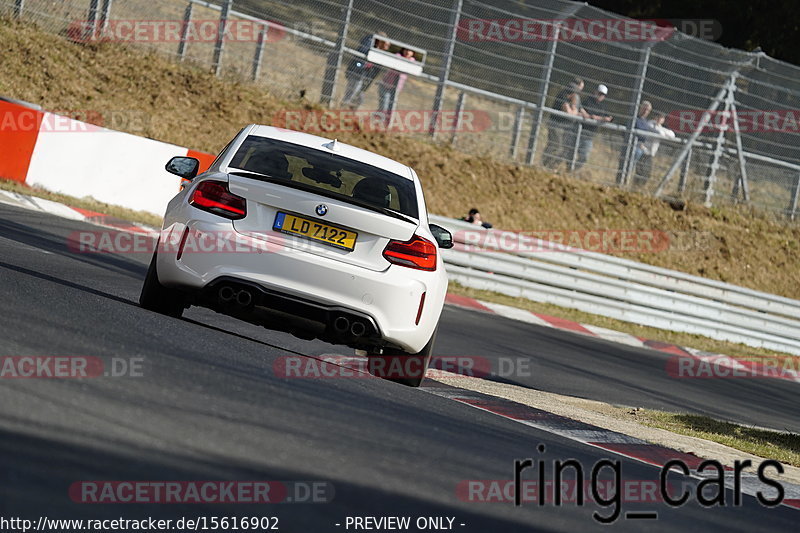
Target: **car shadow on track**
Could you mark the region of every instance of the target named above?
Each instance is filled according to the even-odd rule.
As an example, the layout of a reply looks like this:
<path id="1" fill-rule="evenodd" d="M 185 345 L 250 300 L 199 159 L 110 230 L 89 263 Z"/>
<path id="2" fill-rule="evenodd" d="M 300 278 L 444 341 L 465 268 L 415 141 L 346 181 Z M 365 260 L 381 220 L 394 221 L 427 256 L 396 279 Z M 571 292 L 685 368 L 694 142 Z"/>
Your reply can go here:
<path id="1" fill-rule="evenodd" d="M 0 235 L 7 239 L 32 247 L 98 267 L 106 269 L 124 275 L 143 279 L 147 266 L 141 262 L 134 260 L 134 255 L 123 257 L 118 254 L 81 252 L 79 244 L 74 236 L 65 237 L 30 226 L 5 219 L 0 219 Z M 101 231 L 103 228 L 97 228 L 93 231 Z M 117 230 L 103 230 L 113 232 Z"/>
<path id="2" fill-rule="evenodd" d="M 454 516 L 467 527 L 457 527 L 461 531 L 549 531 L 545 528 L 532 528 L 530 524 L 467 511 L 453 506 L 377 489 L 374 483 L 361 483 L 346 479 L 323 479 L 312 472 L 301 472 L 267 465 L 262 461 L 233 460 L 220 455 L 199 455 L 192 450 L 178 454 L 158 450 L 156 446 L 147 449 L 120 442 L 99 441 L 79 444 L 63 437 L 63 428 L 36 428 L 36 434 L 0 430 L 0 469 L 4 474 L 0 490 L 0 515 L 37 520 L 39 516 L 68 519 L 171 519 L 219 516 L 234 517 L 279 517 L 279 530 L 336 531 L 344 528 L 335 526 L 347 516 L 413 515 L 418 516 Z M 83 497 L 90 501 L 102 491 L 82 491 L 82 485 L 72 485 L 78 482 L 99 480 L 128 481 L 280 481 L 290 488 L 296 483 L 326 482 L 326 493 L 332 496 L 332 501 L 325 503 L 183 503 L 179 504 L 131 503 L 81 503 Z M 107 498 L 114 494 L 125 496 L 120 492 L 105 492 Z"/>
<path id="3" fill-rule="evenodd" d="M 0 262 L 0 267 L 40 279 L 46 281 L 58 284 L 74 289 L 82 291 L 121 303 L 139 307 L 137 303 L 131 300 L 121 297 L 77 283 L 39 272 L 23 267 Z"/>

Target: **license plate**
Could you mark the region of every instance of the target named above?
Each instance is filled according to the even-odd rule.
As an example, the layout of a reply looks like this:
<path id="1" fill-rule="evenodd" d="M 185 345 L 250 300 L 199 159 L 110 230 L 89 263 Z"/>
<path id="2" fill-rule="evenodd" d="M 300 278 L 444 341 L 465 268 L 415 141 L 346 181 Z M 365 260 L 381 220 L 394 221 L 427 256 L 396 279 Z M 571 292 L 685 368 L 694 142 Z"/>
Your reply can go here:
<path id="1" fill-rule="evenodd" d="M 304 237 L 334 247 L 351 251 L 354 249 L 357 233 L 314 220 L 286 213 L 279 212 L 276 217 L 273 227 L 274 230 L 284 233 Z"/>

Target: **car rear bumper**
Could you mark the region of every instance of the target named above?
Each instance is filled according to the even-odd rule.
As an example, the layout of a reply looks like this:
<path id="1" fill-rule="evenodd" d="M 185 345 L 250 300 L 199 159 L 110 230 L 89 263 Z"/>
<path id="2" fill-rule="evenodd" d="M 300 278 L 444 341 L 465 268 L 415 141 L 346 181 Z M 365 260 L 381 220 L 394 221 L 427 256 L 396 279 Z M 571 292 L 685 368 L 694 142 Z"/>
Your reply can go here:
<path id="1" fill-rule="evenodd" d="M 218 278 L 203 288 L 200 294 L 200 303 L 234 315 L 250 315 L 249 319 L 254 319 L 276 329 L 290 332 L 310 338 L 316 337 L 342 344 L 357 346 L 383 345 L 383 336 L 373 317 L 360 312 L 340 306 L 331 306 L 272 289 L 268 289 L 257 283 L 226 276 Z"/>
<path id="2" fill-rule="evenodd" d="M 359 343 L 387 343 L 412 353 L 420 352 L 432 335 L 440 315 L 447 284 L 443 266 L 433 272 L 419 271 L 393 265 L 382 271 L 375 271 L 284 246 L 280 242 L 266 243 L 262 240 L 253 240 L 249 245 L 247 238 L 232 231 L 229 221 L 192 220 L 187 228 L 195 234 L 209 233 L 220 239 L 229 234 L 236 242 L 228 247 L 223 243 L 215 249 L 223 251 L 184 250 L 179 259 L 177 247 L 159 248 L 157 267 L 159 279 L 164 285 L 175 287 L 197 295 L 200 303 L 212 305 L 223 283 L 250 286 L 262 306 L 287 315 L 330 326 L 337 316 L 344 315 L 359 317 L 374 330 L 358 339 Z M 187 227 L 176 222 L 162 233 L 162 240 L 178 242 Z M 423 294 L 425 298 L 418 324 L 417 319 Z"/>

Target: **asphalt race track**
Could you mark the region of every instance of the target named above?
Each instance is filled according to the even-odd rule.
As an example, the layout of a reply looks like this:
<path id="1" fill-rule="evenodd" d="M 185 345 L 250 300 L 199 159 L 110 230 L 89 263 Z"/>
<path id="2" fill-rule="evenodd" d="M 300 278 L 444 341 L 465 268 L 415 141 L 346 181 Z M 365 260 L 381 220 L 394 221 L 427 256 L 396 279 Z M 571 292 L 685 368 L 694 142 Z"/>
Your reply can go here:
<path id="1" fill-rule="evenodd" d="M 141 375 L 84 379 L 0 379 L 0 515 L 35 518 L 104 518 L 246 516 L 278 516 L 280 531 L 355 531 L 346 525 L 348 516 L 452 517 L 455 532 L 580 531 L 602 527 L 591 517 L 597 506 L 490 503 L 460 500 L 455 490 L 464 480 L 511 480 L 514 459 L 578 459 L 587 471 L 601 458 L 619 459 L 612 454 L 427 393 L 375 379 L 291 379 L 275 375 L 272 368 L 278 358 L 350 352 L 319 342 L 307 342 L 192 307 L 180 321 L 143 310 L 136 303 L 149 258 L 143 255 L 79 254 L 69 251 L 68 240 L 75 230 L 97 231 L 97 227 L 0 204 L 1 356 L 83 355 L 141 361 Z M 698 412 L 783 429 L 800 430 L 795 410 L 797 385 L 773 380 L 674 380 L 664 374 L 666 355 L 448 307 L 439 328 L 438 354 L 531 358 L 532 375 L 502 378 L 544 390 L 624 404 Z M 327 483 L 335 493 L 330 503 L 230 504 L 75 504 L 68 493 L 71 483 L 91 480 L 271 480 Z M 799 513 L 787 507 L 767 509 L 746 495 L 743 505 L 705 508 L 693 502 L 675 510 L 662 503 L 625 503 L 623 511 L 658 511 L 657 520 L 618 518 L 613 527 L 630 530 L 732 531 L 793 530 Z M 657 468 L 623 458 L 620 465 L 624 480 L 658 480 Z"/>
<path id="2" fill-rule="evenodd" d="M 701 414 L 735 422 L 786 431 L 800 432 L 800 419 L 797 402 L 798 384 L 790 381 L 765 378 L 699 379 L 677 378 L 669 375 L 666 365 L 671 355 L 559 330 L 505 319 L 488 314 L 450 307 L 444 314 L 440 332 L 459 332 L 453 335 L 439 334 L 437 355 L 470 355 L 514 360 L 519 357 L 531 359 L 529 371 L 497 376 L 495 380 L 551 392 L 623 405 Z M 504 368 L 496 363 L 494 369 Z"/>

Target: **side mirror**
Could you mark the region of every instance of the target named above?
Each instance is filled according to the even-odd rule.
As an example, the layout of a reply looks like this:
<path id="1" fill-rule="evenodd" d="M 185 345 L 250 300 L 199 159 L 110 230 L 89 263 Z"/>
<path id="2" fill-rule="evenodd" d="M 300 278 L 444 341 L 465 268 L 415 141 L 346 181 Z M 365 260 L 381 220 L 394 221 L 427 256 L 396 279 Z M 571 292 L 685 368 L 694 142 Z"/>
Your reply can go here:
<path id="1" fill-rule="evenodd" d="M 454 244 L 452 234 L 446 229 L 442 227 L 435 224 L 429 224 L 429 228 L 436 241 L 438 245 L 441 249 L 448 249 L 453 248 Z"/>
<path id="2" fill-rule="evenodd" d="M 165 166 L 165 170 L 170 173 L 181 177 L 182 178 L 189 180 L 193 179 L 198 173 L 200 163 L 197 158 L 177 156 L 170 159 Z"/>

